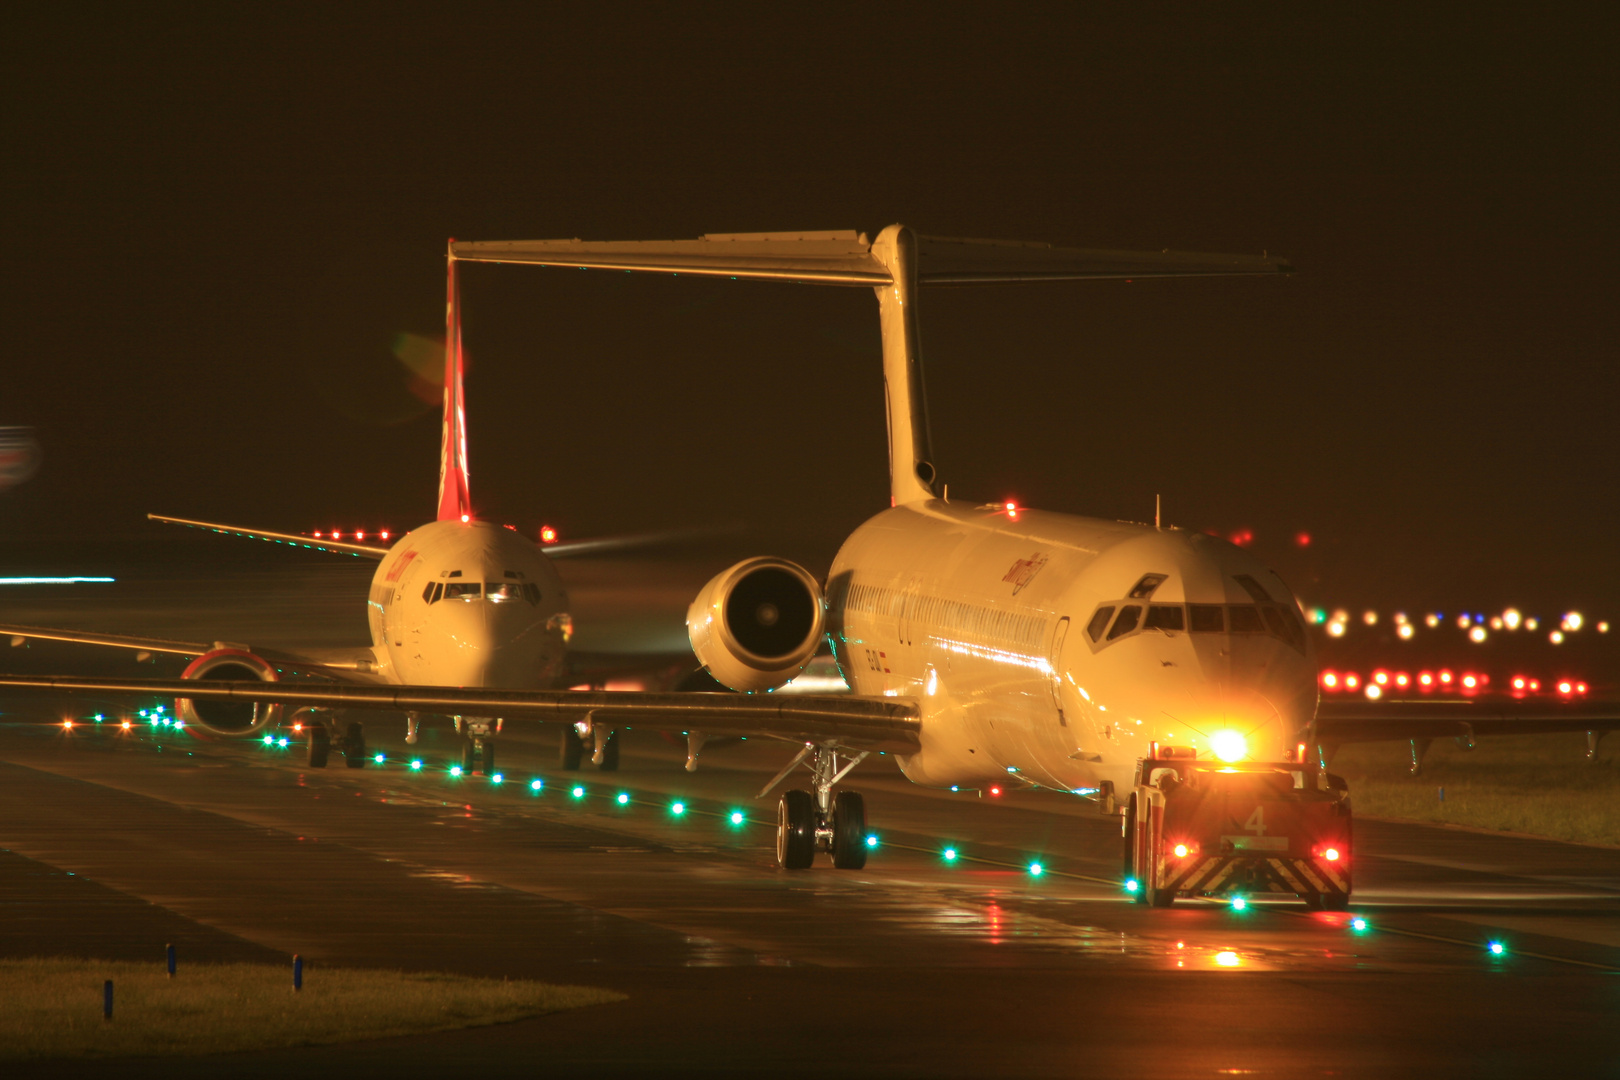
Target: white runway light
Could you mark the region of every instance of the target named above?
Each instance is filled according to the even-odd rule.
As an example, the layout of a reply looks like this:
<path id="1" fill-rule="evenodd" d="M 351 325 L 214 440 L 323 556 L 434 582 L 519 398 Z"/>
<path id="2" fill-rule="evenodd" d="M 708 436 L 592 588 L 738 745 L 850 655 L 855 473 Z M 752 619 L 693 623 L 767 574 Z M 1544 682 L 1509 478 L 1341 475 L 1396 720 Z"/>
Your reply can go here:
<path id="1" fill-rule="evenodd" d="M 110 583 L 115 581 L 113 577 L 87 576 L 31 577 L 0 577 L 0 585 L 74 584 L 79 583 Z"/>

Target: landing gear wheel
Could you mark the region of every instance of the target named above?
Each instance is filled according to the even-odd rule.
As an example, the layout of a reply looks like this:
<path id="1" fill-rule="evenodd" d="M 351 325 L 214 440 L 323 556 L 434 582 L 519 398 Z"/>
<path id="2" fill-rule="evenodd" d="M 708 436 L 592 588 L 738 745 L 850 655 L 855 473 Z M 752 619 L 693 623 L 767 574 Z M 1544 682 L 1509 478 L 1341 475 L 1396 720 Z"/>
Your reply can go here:
<path id="1" fill-rule="evenodd" d="M 601 771 L 606 772 L 617 771 L 619 767 L 619 751 L 618 734 L 615 730 L 609 737 L 603 747 L 602 762 L 597 768 Z"/>
<path id="2" fill-rule="evenodd" d="M 866 823 L 863 798 L 858 792 L 842 791 L 836 797 L 833 815 L 833 839 L 832 850 L 834 867 L 841 869 L 859 870 L 865 867 L 868 853 Z"/>
<path id="3" fill-rule="evenodd" d="M 580 768 L 583 752 L 583 743 L 573 724 L 566 724 L 562 731 L 559 752 L 559 767 L 563 770 L 576 770 Z"/>
<path id="4" fill-rule="evenodd" d="M 479 763 L 485 776 L 490 777 L 495 774 L 496 753 L 494 739 L 489 736 L 477 741 L 479 752 Z"/>
<path id="5" fill-rule="evenodd" d="M 308 732 L 308 752 L 307 763 L 310 768 L 323 769 L 327 767 L 331 743 L 330 735 L 324 724 L 311 723 Z"/>
<path id="6" fill-rule="evenodd" d="M 777 843 L 777 860 L 782 868 L 791 870 L 806 869 L 812 865 L 815 852 L 817 817 L 814 799 L 809 792 L 801 790 L 789 790 L 783 794 L 779 804 Z"/>
<path id="7" fill-rule="evenodd" d="M 361 723 L 357 721 L 350 721 L 346 727 L 342 740 L 342 750 L 344 754 L 346 767 L 354 769 L 366 767 L 366 746 Z"/>
<path id="8" fill-rule="evenodd" d="M 477 748 L 473 739 L 469 736 L 464 735 L 461 744 L 461 769 L 464 776 L 470 775 L 474 772 L 477 761 Z"/>
<path id="9" fill-rule="evenodd" d="M 1151 887 L 1146 887 L 1140 890 L 1147 894 L 1147 903 L 1151 906 L 1157 908 L 1170 908 L 1178 895 L 1174 889 L 1162 889 Z"/>

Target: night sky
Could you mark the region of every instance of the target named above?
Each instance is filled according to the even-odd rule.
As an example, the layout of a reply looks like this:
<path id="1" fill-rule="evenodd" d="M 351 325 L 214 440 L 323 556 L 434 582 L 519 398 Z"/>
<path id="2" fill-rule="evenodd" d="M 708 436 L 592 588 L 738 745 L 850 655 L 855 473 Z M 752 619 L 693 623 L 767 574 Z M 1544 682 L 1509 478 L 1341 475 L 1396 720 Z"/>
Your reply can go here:
<path id="1" fill-rule="evenodd" d="M 921 316 L 937 463 L 953 496 L 1150 522 L 1157 492 L 1169 523 L 1244 531 L 1308 600 L 1385 605 L 1619 606 L 1616 332 L 1616 45 L 1613 14 L 1509 7 L 1323 12 L 1319 6 L 684 6 L 8 5 L 4 14 L 5 335 L 0 424 L 33 425 L 45 452 L 38 476 L 0 498 L 3 538 L 150 535 L 146 511 L 289 529 L 420 524 L 434 509 L 439 423 L 397 356 L 442 333 L 445 239 L 663 239 L 717 232 L 912 226 L 925 233 L 1127 248 L 1273 253 L 1293 261 L 1293 278 L 1063 284 L 925 292 Z M 575 537 L 738 522 L 780 549 L 829 558 L 842 535 L 888 502 L 876 304 L 869 291 L 473 265 L 464 272 L 473 496 L 483 516 Z"/>

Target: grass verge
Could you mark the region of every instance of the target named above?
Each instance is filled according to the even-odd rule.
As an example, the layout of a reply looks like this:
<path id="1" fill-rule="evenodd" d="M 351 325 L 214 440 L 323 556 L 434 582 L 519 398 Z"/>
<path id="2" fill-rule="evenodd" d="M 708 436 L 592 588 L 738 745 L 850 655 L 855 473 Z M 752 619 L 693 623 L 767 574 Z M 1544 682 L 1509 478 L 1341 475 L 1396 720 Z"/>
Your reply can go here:
<path id="1" fill-rule="evenodd" d="M 525 981 L 498 981 L 443 974 L 416 974 L 377 970 L 308 968 L 301 992 L 291 989 L 291 965 L 183 965 L 171 981 L 160 959 L 152 964 L 44 958 L 0 961 L 0 1060 L 153 1055 L 190 1055 L 261 1050 L 387 1037 L 508 1022 L 565 1009 L 620 1000 L 624 995 L 600 989 Z M 106 979 L 115 981 L 114 1019 L 103 1020 L 103 986 Z"/>
<path id="2" fill-rule="evenodd" d="M 1355 813 L 1525 833 L 1568 841 L 1620 845 L 1620 763 L 1617 759 L 1618 734 L 1602 745 L 1598 762 L 1586 762 L 1584 733 L 1502 737 L 1480 740 L 1474 750 L 1464 750 L 1452 739 L 1436 740 L 1425 758 L 1420 776 L 1409 776 L 1409 744 L 1388 742 L 1350 745 L 1339 750 L 1331 768 L 1349 782 Z"/>

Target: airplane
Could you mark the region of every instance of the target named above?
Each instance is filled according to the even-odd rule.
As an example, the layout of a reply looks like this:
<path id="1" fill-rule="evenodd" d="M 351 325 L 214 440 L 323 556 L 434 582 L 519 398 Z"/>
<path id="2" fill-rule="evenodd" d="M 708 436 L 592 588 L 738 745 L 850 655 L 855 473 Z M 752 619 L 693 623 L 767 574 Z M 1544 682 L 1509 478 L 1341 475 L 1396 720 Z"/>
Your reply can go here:
<path id="1" fill-rule="evenodd" d="M 890 505 L 859 526 L 840 547 L 825 583 L 792 561 L 766 556 L 745 560 L 713 577 L 690 604 L 686 624 L 695 656 L 716 680 L 737 693 L 616 693 L 410 686 L 304 685 L 0 676 L 0 688 L 187 695 L 194 699 L 444 712 L 562 721 L 600 750 L 622 725 L 685 735 L 689 771 L 711 737 L 740 735 L 781 739 L 800 748 L 758 796 L 762 799 L 802 766 L 809 770 L 809 789 L 787 790 L 778 801 L 776 860 L 785 869 L 807 869 L 823 851 L 837 868 L 860 869 L 867 859 L 865 805 L 859 792 L 836 788 L 871 753 L 890 754 L 910 781 L 936 787 L 1036 786 L 1093 797 L 1105 814 L 1115 812 L 1115 793 L 1131 786 L 1137 763 L 1165 744 L 1227 762 L 1300 761 L 1361 739 L 1458 737 L 1526 731 L 1587 730 L 1590 745 L 1620 721 L 1612 702 L 1381 701 L 1372 713 L 1361 704 L 1320 701 L 1312 642 L 1291 589 L 1250 552 L 1218 538 L 1170 526 L 1107 520 L 948 497 L 934 466 L 923 380 L 919 304 L 924 288 L 1029 282 L 1290 273 L 1288 263 L 1272 257 L 1124 252 L 931 237 L 894 224 L 872 238 L 855 231 L 708 235 L 694 241 L 585 242 L 578 240 L 453 243 L 453 260 L 829 284 L 874 289 L 879 305 L 890 465 Z M 827 640 L 852 694 L 775 694 L 808 664 Z"/>
<path id="2" fill-rule="evenodd" d="M 0 625 L 16 646 L 30 638 L 92 644 L 193 658 L 180 677 L 184 680 L 256 680 L 277 684 L 288 670 L 320 678 L 372 683 L 520 689 L 562 686 L 577 681 L 567 650 L 574 631 L 569 598 L 551 559 L 656 541 L 657 537 L 628 537 L 538 545 L 510 528 L 477 519 L 470 497 L 464 389 L 464 357 L 456 260 L 449 261 L 440 474 L 436 519 L 386 544 L 366 543 L 363 532 L 352 542 L 149 514 L 151 520 L 378 561 L 366 604 L 372 646 L 352 649 L 269 650 L 232 642 L 186 642 L 18 625 Z M 176 700 L 176 718 L 211 735 L 250 737 L 283 720 L 284 705 L 236 703 L 182 696 Z M 462 768 L 493 774 L 499 717 L 453 715 L 462 737 Z M 297 714 L 309 733 L 309 765 L 325 768 L 335 733 L 324 718 L 312 712 Z M 362 725 L 351 720 L 337 740 L 347 767 L 362 768 L 368 760 Z M 579 766 L 580 743 L 564 734 L 563 763 Z M 617 766 L 617 744 L 611 742 L 596 759 L 608 771 Z M 417 742 L 421 711 L 407 713 L 407 742 Z"/>

